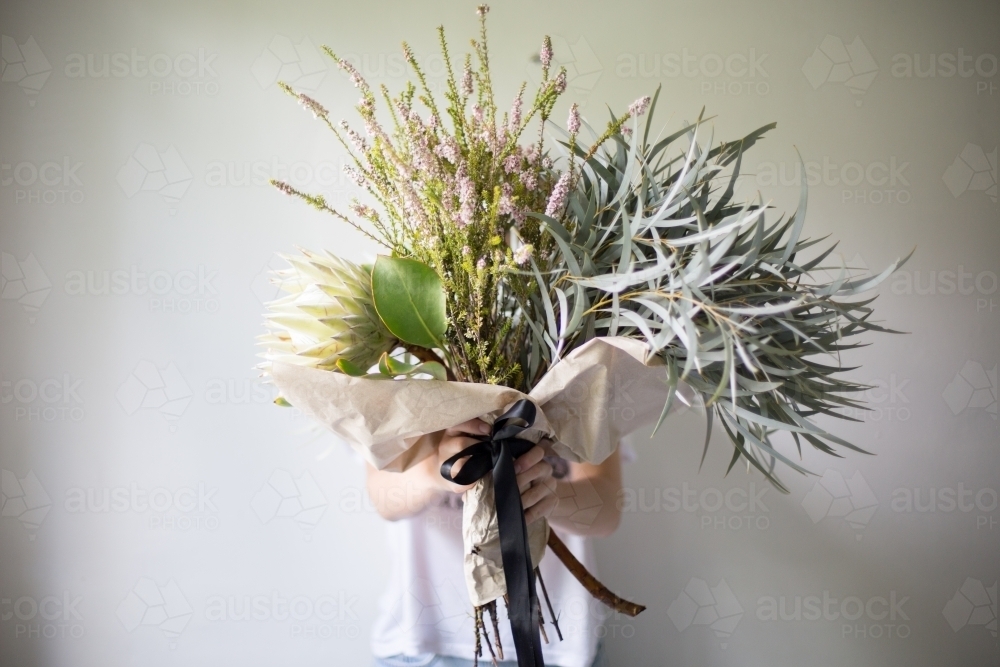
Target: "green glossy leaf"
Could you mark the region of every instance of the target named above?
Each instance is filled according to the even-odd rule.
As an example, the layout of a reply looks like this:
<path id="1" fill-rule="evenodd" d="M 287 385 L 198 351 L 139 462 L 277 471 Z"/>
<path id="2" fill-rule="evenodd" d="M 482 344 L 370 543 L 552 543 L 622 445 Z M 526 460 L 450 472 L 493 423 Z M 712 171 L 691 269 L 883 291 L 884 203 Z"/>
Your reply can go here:
<path id="1" fill-rule="evenodd" d="M 343 373 L 353 377 L 359 377 L 365 375 L 367 369 L 360 368 L 360 367 L 344 358 L 341 358 L 336 361 L 337 368 Z"/>
<path id="2" fill-rule="evenodd" d="M 440 279 L 433 269 L 417 260 L 379 256 L 372 270 L 372 294 L 377 313 L 391 333 L 404 342 L 427 348 L 440 347 L 447 327 L 445 293 Z"/>

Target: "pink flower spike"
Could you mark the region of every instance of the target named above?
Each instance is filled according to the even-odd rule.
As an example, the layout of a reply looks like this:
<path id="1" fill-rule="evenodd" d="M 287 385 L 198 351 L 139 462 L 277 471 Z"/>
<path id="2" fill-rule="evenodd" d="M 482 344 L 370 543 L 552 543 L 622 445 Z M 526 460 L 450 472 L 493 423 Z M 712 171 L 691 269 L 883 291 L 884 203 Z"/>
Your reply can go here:
<path id="1" fill-rule="evenodd" d="M 566 202 L 569 193 L 570 175 L 568 172 L 564 172 L 559 179 L 551 192 L 545 213 L 547 217 L 558 218 L 561 214 Z"/>
<path id="2" fill-rule="evenodd" d="M 578 133 L 581 127 L 581 119 L 578 106 L 575 102 L 570 108 L 569 115 L 567 122 L 567 128 L 570 134 L 574 135 Z"/>
<path id="3" fill-rule="evenodd" d="M 558 94 L 562 94 L 565 90 L 567 86 L 567 77 L 565 69 L 561 69 L 557 75 L 554 82 L 555 90 Z"/>
<path id="4" fill-rule="evenodd" d="M 534 250 L 532 244 L 526 244 L 519 247 L 513 254 L 514 262 L 519 266 L 527 263 L 532 255 Z"/>
<path id="5" fill-rule="evenodd" d="M 539 56 L 543 68 L 547 69 L 550 67 L 553 55 L 551 40 L 549 36 L 545 36 Z"/>
<path id="6" fill-rule="evenodd" d="M 648 109 L 652 99 L 648 96 L 640 97 L 632 103 L 629 108 L 629 116 L 636 117 L 643 115 Z"/>

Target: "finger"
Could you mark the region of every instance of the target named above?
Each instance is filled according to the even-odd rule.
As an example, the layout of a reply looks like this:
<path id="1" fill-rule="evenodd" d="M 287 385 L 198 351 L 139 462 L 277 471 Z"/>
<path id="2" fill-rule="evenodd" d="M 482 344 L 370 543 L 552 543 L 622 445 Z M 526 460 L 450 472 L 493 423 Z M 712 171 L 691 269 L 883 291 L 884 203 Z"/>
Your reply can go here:
<path id="1" fill-rule="evenodd" d="M 439 454 L 442 459 L 446 459 L 460 452 L 478 442 L 475 438 L 463 435 L 454 435 L 443 438 L 438 448 Z"/>
<path id="2" fill-rule="evenodd" d="M 533 506 L 525 512 L 525 520 L 526 524 L 531 524 L 540 519 L 549 516 L 554 510 L 558 503 L 558 498 L 554 496 L 548 496 Z"/>
<path id="3" fill-rule="evenodd" d="M 453 436 L 463 434 L 472 435 L 485 435 L 490 433 L 491 427 L 479 418 L 475 418 L 454 426 L 446 430 L 444 434 Z"/>
<path id="4" fill-rule="evenodd" d="M 543 460 L 533 466 L 527 470 L 517 475 L 518 489 L 522 492 L 534 483 L 551 477 L 553 472 L 552 465 Z"/>
<path id="5" fill-rule="evenodd" d="M 536 464 L 544 458 L 545 454 L 544 450 L 540 447 L 536 445 L 523 454 L 515 460 L 515 472 L 520 473 L 528 469 Z"/>
<path id="6" fill-rule="evenodd" d="M 531 507 L 543 500 L 545 498 L 551 496 L 555 496 L 554 491 L 545 484 L 537 483 L 524 490 L 521 494 L 522 508 L 526 509 Z"/>

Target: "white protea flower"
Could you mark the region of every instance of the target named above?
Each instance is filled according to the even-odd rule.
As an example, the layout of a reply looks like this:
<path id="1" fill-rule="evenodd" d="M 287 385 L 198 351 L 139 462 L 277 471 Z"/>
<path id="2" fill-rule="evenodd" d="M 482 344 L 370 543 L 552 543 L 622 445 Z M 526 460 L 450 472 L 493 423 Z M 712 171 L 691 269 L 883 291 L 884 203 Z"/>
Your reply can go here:
<path id="1" fill-rule="evenodd" d="M 259 344 L 267 348 L 260 356 L 266 360 L 258 366 L 266 377 L 270 376 L 271 366 L 275 361 L 337 371 L 337 362 L 342 359 L 365 371 L 376 363 L 383 353 L 390 351 L 399 343 L 380 320 L 373 303 L 370 270 L 325 252 L 316 253 L 302 249 L 303 256 L 279 255 L 289 263 L 290 267 L 272 272 L 272 281 L 288 294 L 267 304 L 266 324 L 269 332 L 258 337 Z"/>

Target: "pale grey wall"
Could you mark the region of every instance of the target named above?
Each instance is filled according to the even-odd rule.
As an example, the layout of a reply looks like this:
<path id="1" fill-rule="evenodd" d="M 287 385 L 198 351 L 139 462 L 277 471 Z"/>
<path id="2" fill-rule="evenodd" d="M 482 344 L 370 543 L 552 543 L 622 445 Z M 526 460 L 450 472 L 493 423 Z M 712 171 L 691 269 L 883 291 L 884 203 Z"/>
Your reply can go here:
<path id="1" fill-rule="evenodd" d="M 0 141 L 3 274 L 0 351 L 3 499 L 0 521 L 0 662 L 13 665 L 359 665 L 368 662 L 367 640 L 384 567 L 379 518 L 357 505 L 363 472 L 343 445 L 304 433 L 305 420 L 272 406 L 251 369 L 273 255 L 299 245 L 361 258 L 376 252 L 355 233 L 271 190 L 261 179 L 283 175 L 343 202 L 351 190 L 339 171 L 343 156 L 329 135 L 274 85 L 281 56 L 290 62 L 281 76 L 310 90 L 338 117 L 351 117 L 356 92 L 316 51 L 322 43 L 358 58 L 373 82 L 401 85 L 398 43 L 407 38 L 423 59 L 432 56 L 438 22 L 459 46 L 475 31 L 474 3 L 314 2 L 264 9 L 240 3 L 36 2 L 0 7 L 4 67 L 0 89 Z M 611 619 L 608 639 L 613 665 L 997 665 L 998 487 L 997 363 L 1000 359 L 997 173 L 1000 16 L 996 2 L 622 2 L 508 2 L 491 13 L 495 74 L 503 100 L 534 72 L 528 62 L 545 32 L 554 36 L 557 60 L 571 69 L 570 93 L 595 120 L 662 85 L 658 116 L 671 130 L 706 106 L 719 138 L 731 139 L 773 120 L 779 127 L 749 155 L 745 194 L 758 190 L 786 211 L 798 200 L 795 146 L 815 168 L 808 231 L 840 238 L 843 257 L 875 270 L 917 246 L 913 260 L 880 293 L 878 316 L 910 335 L 882 339 L 850 360 L 865 364 L 853 376 L 872 385 L 873 412 L 842 431 L 878 456 L 805 457 L 822 479 L 784 474 L 793 492 L 783 497 L 754 474 L 724 472 L 730 448 L 720 433 L 699 475 L 701 417 L 682 413 L 654 439 L 635 438 L 640 462 L 627 468 L 626 484 L 638 500 L 616 535 L 598 544 L 602 574 L 611 585 L 650 607 L 639 619 Z M 213 621 L 220 598 L 330 596 L 344 612 L 295 620 Z M 835 599 L 816 620 L 767 620 L 770 604 L 783 600 L 787 614 L 824 596 Z M 103 79 L 75 69 L 78 62 L 130 61 L 133 53 L 146 60 Z M 79 275 L 128 274 L 117 294 L 79 288 Z M 295 516 L 277 516 L 273 500 L 287 486 L 310 507 Z M 94 512 L 78 499 L 124 488 L 120 508 Z M 163 294 L 131 287 L 133 266 Z M 915 493 L 922 510 L 904 504 Z"/>

